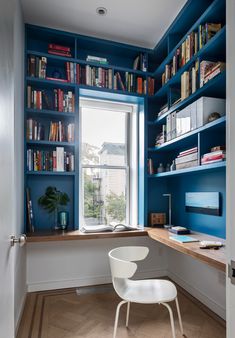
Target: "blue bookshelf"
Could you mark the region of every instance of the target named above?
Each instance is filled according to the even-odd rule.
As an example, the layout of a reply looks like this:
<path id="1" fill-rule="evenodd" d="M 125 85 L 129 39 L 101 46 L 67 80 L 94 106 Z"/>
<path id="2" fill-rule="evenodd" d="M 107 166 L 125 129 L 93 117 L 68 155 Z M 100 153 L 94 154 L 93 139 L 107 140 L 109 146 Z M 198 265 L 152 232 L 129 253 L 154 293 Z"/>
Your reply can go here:
<path id="1" fill-rule="evenodd" d="M 226 115 L 197 129 L 193 130 L 158 147 L 154 147 L 154 140 L 166 121 L 168 115 L 175 111 L 179 111 L 203 96 L 226 98 L 226 71 L 222 72 L 186 98 L 173 105 L 175 92 L 180 90 L 182 74 L 186 71 L 190 70 L 197 60 L 226 61 L 225 49 L 226 39 L 225 0 L 188 0 L 174 21 L 153 50 L 120 43 L 32 25 L 26 25 L 25 76 L 25 130 L 28 118 L 48 123 L 58 121 L 75 124 L 75 139 L 73 143 L 65 142 L 35 141 L 27 141 L 25 131 L 25 186 L 30 188 L 33 205 L 36 231 L 46 231 L 51 229 L 51 221 L 43 210 L 39 208 L 37 201 L 40 195 L 44 193 L 47 186 L 52 185 L 65 192 L 69 195 L 70 201 L 68 208 L 70 219 L 69 230 L 75 230 L 79 228 L 79 214 L 78 210 L 79 200 L 79 97 L 88 97 L 134 103 L 139 104 L 139 223 L 148 226 L 148 216 L 150 212 L 167 212 L 167 202 L 161 195 L 167 192 L 172 193 L 173 203 L 173 220 L 174 224 L 190 226 L 192 230 L 198 230 L 210 234 L 225 237 L 225 197 L 226 161 L 204 165 L 198 165 L 194 167 L 149 175 L 147 168 L 147 160 L 152 157 L 155 169 L 161 163 L 167 164 L 173 160 L 179 152 L 197 146 L 199 150 L 200 157 L 212 147 L 225 142 Z M 89 66 L 103 69 L 112 73 L 112 88 L 93 86 L 78 83 L 64 82 L 29 76 L 27 69 L 27 60 L 32 55 L 39 58 L 46 57 L 49 78 L 55 69 L 60 71 L 64 80 L 66 76 L 65 62 L 72 62 L 83 67 Z M 208 22 L 221 23 L 221 29 L 201 48 L 162 86 L 161 77 L 166 65 L 170 64 L 176 52 L 191 32 L 199 32 L 199 26 Z M 64 147 L 66 151 L 72 151 L 75 157 L 75 170 L 71 172 L 39 171 L 27 171 L 27 149 L 54 151 L 58 146 Z M 221 195 L 222 216 L 215 218 L 211 216 L 200 216 L 195 217 L 184 212 L 184 196 L 186 191 L 220 191 Z M 74 112 L 63 112 L 53 108 L 44 107 L 35 109 L 27 107 L 27 86 L 40 90 L 52 91 L 56 89 L 73 92 L 75 99 Z M 126 71 L 135 78 L 139 77 L 146 82 L 146 93 L 126 90 L 114 89 L 114 82 L 113 77 L 118 71 L 124 80 Z M 70 47 L 71 57 L 49 54 L 48 49 L 49 43 Z M 133 70 L 133 63 L 136 57 L 141 54 L 146 57 L 147 71 Z M 107 58 L 108 64 L 102 64 L 86 61 L 88 55 Z M 155 84 L 154 95 L 149 95 L 149 78 L 154 78 Z M 167 111 L 159 117 L 158 114 L 163 104 L 167 104 Z M 25 199 L 25 226 L 27 208 Z M 198 72 L 198 81 L 201 76 Z M 214 223 L 214 228 L 209 224 Z"/>
<path id="2" fill-rule="evenodd" d="M 146 121 L 147 134 L 145 144 L 146 151 L 145 156 L 146 165 L 148 169 L 148 160 L 152 159 L 154 171 L 151 175 L 147 169 L 145 217 L 146 224 L 148 224 L 148 215 L 152 212 L 167 212 L 167 201 L 161 196 L 165 193 L 172 193 L 173 209 L 172 208 L 173 224 L 186 226 L 194 230 L 225 238 L 226 221 L 225 216 L 225 209 L 226 197 L 225 193 L 226 171 L 226 161 L 215 162 L 201 165 L 201 157 L 210 151 L 212 147 L 225 146 L 226 140 L 226 116 L 221 117 L 200 127 L 168 141 L 164 141 L 161 145 L 155 146 L 155 139 L 160 134 L 170 115 L 174 112 L 179 112 L 203 96 L 214 98 L 226 98 L 226 71 L 223 70 L 201 87 L 199 85 L 201 76 L 200 69 L 200 62 L 205 60 L 212 62 L 226 62 L 226 28 L 225 1 L 215 0 L 213 1 L 188 1 L 155 48 L 149 58 L 149 69 L 153 72 L 156 82 L 156 90 L 154 96 L 148 97 L 147 102 L 148 111 Z M 166 82 L 162 82 L 162 76 L 168 64 L 172 66 L 173 58 L 191 33 L 200 35 L 199 26 L 208 23 L 220 23 L 221 27 L 216 34 L 212 37 L 185 62 Z M 185 211 L 185 192 L 216 191 L 220 192 L 221 202 L 221 216 L 216 217 L 207 215 L 195 215 Z M 156 172 L 161 162 L 164 168 L 174 160 L 181 153 L 195 147 L 198 149 L 198 164 L 191 167 L 170 171 Z M 196 77 L 197 87 L 195 91 L 183 99 L 177 99 L 174 105 L 175 93 L 181 94 L 181 89 L 182 74 L 192 69 L 197 60 L 199 65 L 198 73 Z M 166 107 L 164 114 L 158 115 L 163 106 Z"/>

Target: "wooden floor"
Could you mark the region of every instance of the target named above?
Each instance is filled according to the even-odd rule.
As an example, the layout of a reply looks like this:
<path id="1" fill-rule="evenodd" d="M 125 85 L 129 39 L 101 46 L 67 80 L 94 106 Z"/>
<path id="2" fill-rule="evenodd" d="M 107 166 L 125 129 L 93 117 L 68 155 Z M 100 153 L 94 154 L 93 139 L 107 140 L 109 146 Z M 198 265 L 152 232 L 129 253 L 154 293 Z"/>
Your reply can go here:
<path id="1" fill-rule="evenodd" d="M 60 290 L 44 292 L 31 293 L 28 295 L 25 308 L 18 333 L 17 338 L 112 338 L 114 319 L 116 306 L 120 300 L 111 288 L 107 289 L 97 287 L 92 289 L 88 288 L 78 296 L 75 289 Z M 164 306 L 154 305 L 149 305 L 131 304 L 129 328 L 125 329 L 125 321 L 124 321 L 126 309 L 124 305 L 120 316 L 117 338 L 172 338 L 171 333 L 169 317 L 167 310 Z M 179 298 L 185 334 L 186 338 L 226 338 L 224 322 L 206 308 L 183 290 L 178 288 L 179 294 Z M 177 338 L 181 337 L 179 330 L 178 321 L 176 321 L 176 326 Z M 174 311 L 175 319 L 176 317 L 176 310 L 174 304 L 172 304 Z"/>

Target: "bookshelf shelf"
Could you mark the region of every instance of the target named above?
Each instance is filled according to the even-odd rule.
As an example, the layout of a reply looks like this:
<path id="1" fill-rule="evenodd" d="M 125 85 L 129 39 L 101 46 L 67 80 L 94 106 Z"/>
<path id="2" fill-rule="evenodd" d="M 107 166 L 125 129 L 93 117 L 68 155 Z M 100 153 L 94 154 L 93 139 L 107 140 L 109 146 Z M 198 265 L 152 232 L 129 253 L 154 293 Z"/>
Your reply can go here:
<path id="1" fill-rule="evenodd" d="M 75 174 L 75 172 L 62 172 L 46 171 L 27 171 L 26 173 L 27 175 L 44 176 L 74 176 Z"/>
<path id="2" fill-rule="evenodd" d="M 66 147 L 75 147 L 75 143 L 65 142 L 61 142 L 45 141 L 28 140 L 26 141 L 28 145 L 43 146 L 49 146 Z"/>
<path id="3" fill-rule="evenodd" d="M 150 152 L 155 152 L 166 151 L 177 148 L 182 148 L 180 147 L 185 146 L 187 140 L 194 138 L 198 135 L 197 134 L 206 132 L 209 130 L 218 131 L 224 128 L 225 128 L 226 118 L 225 116 L 224 116 L 220 118 L 192 131 L 182 135 L 170 141 L 166 142 L 160 146 L 156 147 L 148 148 L 149 153 Z"/>
<path id="4" fill-rule="evenodd" d="M 34 77 L 26 77 L 26 80 L 28 84 L 37 85 L 48 87 L 48 86 L 52 88 L 53 87 L 60 87 L 69 89 L 73 89 L 75 88 L 75 84 L 68 82 L 59 81 L 53 80 L 42 79 Z"/>
<path id="5" fill-rule="evenodd" d="M 31 109 L 27 109 L 29 108 L 25 109 L 27 115 L 38 117 L 42 117 L 41 118 L 45 117 L 51 118 L 49 117 L 62 118 L 75 118 L 75 113 L 71 113 L 55 111 L 42 109 L 43 110 Z"/>
<path id="6" fill-rule="evenodd" d="M 158 174 L 148 175 L 149 180 L 150 179 L 157 178 L 162 178 L 164 177 L 188 174 L 193 174 L 199 172 L 205 172 L 210 171 L 208 172 L 214 171 L 221 170 L 226 168 L 226 161 L 223 161 L 219 162 L 206 165 L 202 165 L 189 168 L 185 169 L 178 170 L 167 172 L 160 173 Z"/>

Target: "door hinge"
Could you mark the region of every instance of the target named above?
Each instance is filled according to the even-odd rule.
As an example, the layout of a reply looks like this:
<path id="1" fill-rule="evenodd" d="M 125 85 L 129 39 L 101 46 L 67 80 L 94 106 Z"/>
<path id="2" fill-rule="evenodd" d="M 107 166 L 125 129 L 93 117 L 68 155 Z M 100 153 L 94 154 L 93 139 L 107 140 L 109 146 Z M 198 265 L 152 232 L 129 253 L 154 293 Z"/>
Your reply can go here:
<path id="1" fill-rule="evenodd" d="M 231 283 L 235 285 L 235 261 L 232 260 L 230 264 L 228 264 L 228 276 L 231 280 Z"/>

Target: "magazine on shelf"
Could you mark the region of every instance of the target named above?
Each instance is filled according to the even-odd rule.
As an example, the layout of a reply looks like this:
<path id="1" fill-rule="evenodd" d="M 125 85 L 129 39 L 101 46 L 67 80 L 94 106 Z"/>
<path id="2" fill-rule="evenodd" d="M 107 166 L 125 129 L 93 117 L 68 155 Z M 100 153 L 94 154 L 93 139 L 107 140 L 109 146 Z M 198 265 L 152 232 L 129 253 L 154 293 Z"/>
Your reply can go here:
<path id="1" fill-rule="evenodd" d="M 136 230 L 140 230 L 141 229 L 136 226 L 134 226 L 123 224 L 124 223 L 111 222 L 110 224 L 104 225 L 106 224 L 98 225 L 83 225 L 83 227 L 81 229 L 82 232 L 86 233 L 90 233 L 109 232 L 128 231 Z"/>

